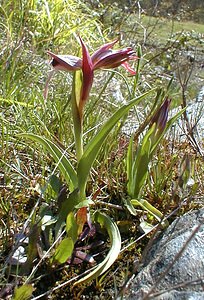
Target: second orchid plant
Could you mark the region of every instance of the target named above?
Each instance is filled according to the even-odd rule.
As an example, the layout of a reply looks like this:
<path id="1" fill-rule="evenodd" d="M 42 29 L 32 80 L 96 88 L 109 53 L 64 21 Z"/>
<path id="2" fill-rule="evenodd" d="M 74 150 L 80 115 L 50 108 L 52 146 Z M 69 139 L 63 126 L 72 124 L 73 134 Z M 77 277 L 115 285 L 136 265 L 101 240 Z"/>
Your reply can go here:
<path id="1" fill-rule="evenodd" d="M 94 205 L 93 201 L 86 196 L 86 191 L 87 181 L 91 171 L 92 166 L 101 148 L 109 133 L 122 117 L 126 115 L 132 107 L 138 103 L 153 91 L 153 89 L 133 99 L 118 109 L 102 126 L 93 138 L 85 145 L 83 141 L 83 120 L 85 104 L 88 100 L 94 79 L 94 72 L 99 69 L 109 69 L 121 66 L 125 68 L 131 75 L 135 75 L 136 73 L 127 62 L 138 59 L 136 55 L 131 47 L 118 50 L 112 50 L 117 41 L 114 41 L 103 45 L 91 55 L 81 37 L 79 37 L 82 50 L 82 58 L 70 55 L 57 55 L 49 51 L 47 52 L 51 57 L 51 62 L 52 70 L 46 84 L 44 96 L 47 97 L 48 93 L 48 84 L 54 72 L 58 70 L 73 72 L 72 94 L 71 99 L 75 146 L 77 162 L 76 168 L 73 166 L 68 157 L 66 151 L 48 139 L 37 135 L 28 133 L 20 134 L 21 137 L 26 137 L 43 145 L 46 150 L 55 160 L 60 171 L 65 180 L 70 192 L 69 196 L 64 200 L 62 204 L 55 222 L 55 234 L 57 239 L 64 225 L 66 229 L 66 237 L 61 241 L 57 247 L 52 260 L 61 263 L 65 263 L 72 254 L 78 237 L 82 234 L 83 228 L 85 223 L 91 224 L 98 223 L 107 230 L 111 242 L 111 246 L 106 258 L 88 274 L 76 283 L 80 283 L 97 277 L 103 273 L 111 266 L 118 256 L 121 246 L 121 240 L 120 233 L 117 226 L 109 216 L 97 210 L 89 217 L 89 206 Z M 131 143 L 129 149 L 128 172 L 128 192 L 132 199 L 138 198 L 145 179 L 144 175 L 141 182 L 141 172 L 140 168 L 144 157 L 141 151 L 148 148 L 148 159 L 145 171 L 146 176 L 148 164 L 151 158 L 151 152 L 158 144 L 165 130 L 168 113 L 169 103 L 167 99 L 164 105 L 152 119 L 152 125 L 150 131 L 146 137 L 146 147 L 143 142 L 134 159 L 132 152 Z M 130 210 L 130 206 L 135 204 L 133 200 L 129 206 Z M 152 207 L 148 210 L 152 213 Z M 161 131 L 161 123 L 163 127 Z"/>

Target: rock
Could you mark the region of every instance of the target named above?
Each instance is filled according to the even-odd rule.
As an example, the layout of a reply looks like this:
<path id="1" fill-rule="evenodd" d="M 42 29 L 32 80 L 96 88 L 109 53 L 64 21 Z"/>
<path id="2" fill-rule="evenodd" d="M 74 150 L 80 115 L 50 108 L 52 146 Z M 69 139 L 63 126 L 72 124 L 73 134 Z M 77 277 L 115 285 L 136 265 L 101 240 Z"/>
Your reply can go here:
<path id="1" fill-rule="evenodd" d="M 188 103 L 186 108 L 186 112 L 190 127 L 194 137 L 199 145 L 201 149 L 202 149 L 204 138 L 204 85 L 196 98 Z M 177 122 L 173 124 L 170 134 L 169 132 L 170 138 L 171 140 L 175 138 L 176 136 L 177 141 L 182 142 L 188 141 L 189 139 L 189 133 L 187 127 L 186 122 L 180 117 Z M 171 110 L 169 114 L 169 118 L 172 117 L 177 114 L 180 110 L 180 108 L 176 108 L 172 110 Z"/>
<path id="2" fill-rule="evenodd" d="M 177 300 L 175 299 L 184 300 L 195 300 L 204 299 L 204 208 L 199 210 L 190 212 L 178 218 L 161 234 L 155 240 L 144 261 L 143 268 L 136 277 L 132 279 L 126 290 L 126 295 L 124 295 L 123 299 L 136 299 Z M 151 290 L 151 295 L 146 296 Z M 184 251 L 181 253 L 182 247 Z"/>

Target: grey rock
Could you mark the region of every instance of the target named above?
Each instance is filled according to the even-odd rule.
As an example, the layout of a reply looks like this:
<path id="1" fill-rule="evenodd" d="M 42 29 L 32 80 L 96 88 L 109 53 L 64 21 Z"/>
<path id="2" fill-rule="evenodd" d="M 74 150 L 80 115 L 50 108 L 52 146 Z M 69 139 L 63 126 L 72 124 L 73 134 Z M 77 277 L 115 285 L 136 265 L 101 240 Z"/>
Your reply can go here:
<path id="1" fill-rule="evenodd" d="M 138 299 L 136 300 L 145 299 L 170 300 L 182 299 L 185 300 L 195 300 L 204 299 L 204 209 L 194 211 L 190 212 L 176 219 L 153 243 L 144 261 L 143 268 L 136 277 L 132 279 L 126 291 L 126 295 L 122 299 Z"/>

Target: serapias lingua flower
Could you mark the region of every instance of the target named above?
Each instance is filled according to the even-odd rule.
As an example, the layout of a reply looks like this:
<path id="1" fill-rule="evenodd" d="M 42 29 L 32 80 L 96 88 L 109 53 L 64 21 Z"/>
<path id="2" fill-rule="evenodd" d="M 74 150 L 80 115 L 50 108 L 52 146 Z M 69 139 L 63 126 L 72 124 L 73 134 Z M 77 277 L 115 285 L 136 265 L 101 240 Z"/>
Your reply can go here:
<path id="1" fill-rule="evenodd" d="M 152 124 L 156 124 L 155 129 L 153 134 L 154 138 L 154 141 L 158 139 L 163 132 L 166 126 L 168 118 L 169 108 L 172 100 L 167 97 L 162 104 L 158 109 L 154 115 L 153 116 L 150 122 L 150 127 L 154 125 Z"/>
<path id="2" fill-rule="evenodd" d="M 117 40 L 113 40 L 115 41 L 105 44 L 91 55 L 92 66 L 93 70 L 100 69 L 104 69 L 115 68 L 121 65 L 132 75 L 134 75 L 137 73 L 128 65 L 127 61 L 132 60 L 136 60 L 137 56 L 135 55 L 135 51 L 130 47 L 124 48 L 119 50 L 115 50 L 111 49 L 117 42 Z M 51 64 L 55 70 L 59 70 L 70 71 L 74 71 L 82 68 L 82 59 L 76 56 L 70 55 L 57 55 L 49 51 L 46 52 L 52 57 Z M 81 45 L 86 47 L 82 39 L 80 38 Z"/>
<path id="3" fill-rule="evenodd" d="M 117 50 L 112 50 L 113 46 L 117 43 L 117 39 L 111 42 L 103 45 L 90 56 L 87 46 L 84 44 L 83 40 L 79 37 L 82 48 L 82 52 L 83 56 L 82 58 L 76 56 L 70 55 L 57 55 L 49 51 L 47 53 L 52 57 L 51 64 L 54 70 L 61 70 L 70 72 L 82 69 L 84 82 L 82 90 L 82 100 L 86 101 L 93 82 L 93 72 L 98 69 L 106 69 L 115 68 L 121 65 L 132 75 L 134 75 L 137 73 L 129 66 L 128 61 L 132 60 L 136 60 L 137 58 L 133 49 L 129 47 Z M 48 84 L 52 76 L 53 72 L 51 72 L 47 80 L 44 95 L 46 99 L 47 96 Z M 89 68 L 89 76 L 87 76 L 87 71 Z"/>

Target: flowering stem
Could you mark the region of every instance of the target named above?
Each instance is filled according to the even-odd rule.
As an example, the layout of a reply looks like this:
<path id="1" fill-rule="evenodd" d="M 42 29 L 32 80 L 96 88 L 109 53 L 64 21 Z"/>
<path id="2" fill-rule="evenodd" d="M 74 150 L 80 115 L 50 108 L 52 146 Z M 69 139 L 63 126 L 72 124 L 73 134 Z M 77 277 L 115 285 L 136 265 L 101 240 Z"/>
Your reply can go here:
<path id="1" fill-rule="evenodd" d="M 76 153 L 77 161 L 78 163 L 81 157 L 82 157 L 83 151 L 83 142 L 82 138 L 83 134 L 83 129 L 82 120 L 78 119 L 74 117 L 73 119 L 74 129 L 74 135 L 75 141 Z M 74 116 L 78 115 L 79 117 L 78 111 L 76 106 L 72 103 L 72 112 Z"/>
<path id="2" fill-rule="evenodd" d="M 81 72 L 79 71 L 75 71 L 74 74 L 73 78 L 72 95 L 72 100 L 71 98 L 72 106 L 72 113 L 74 129 L 74 135 L 76 151 L 77 163 L 81 159 L 83 152 L 83 117 L 79 110 L 79 109 L 78 105 L 80 100 L 81 86 Z"/>

